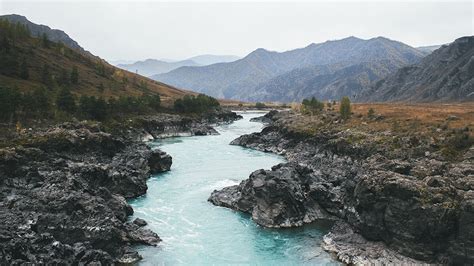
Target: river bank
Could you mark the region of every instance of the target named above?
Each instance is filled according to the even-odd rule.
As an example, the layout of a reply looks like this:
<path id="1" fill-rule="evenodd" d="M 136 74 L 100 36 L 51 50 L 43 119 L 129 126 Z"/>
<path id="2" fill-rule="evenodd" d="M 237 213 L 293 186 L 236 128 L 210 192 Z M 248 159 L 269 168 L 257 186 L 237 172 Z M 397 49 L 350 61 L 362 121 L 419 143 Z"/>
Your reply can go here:
<path id="1" fill-rule="evenodd" d="M 117 125 L 107 126 L 94 122 L 84 122 L 64 123 L 59 125 L 22 132 L 17 138 L 9 140 L 10 144 L 0 149 L 0 257 L 0 263 L 12 265 L 28 263 L 39 264 L 78 264 L 99 263 L 108 265 L 114 263 L 134 263 L 142 258 L 132 247 L 138 244 L 155 245 L 161 240 L 157 234 L 143 227 L 147 223 L 139 219 L 132 222 L 127 219 L 134 212 L 126 200 L 145 194 L 147 190 L 146 182 L 151 174 L 170 170 L 173 158 L 158 149 L 152 149 L 144 142 L 153 138 L 160 138 L 178 135 L 198 135 L 217 134 L 211 124 L 233 121 L 240 118 L 233 112 L 216 112 L 202 116 L 188 116 L 165 114 L 150 116 L 133 117 Z"/>
<path id="2" fill-rule="evenodd" d="M 327 250 L 334 253 L 338 259 L 348 264 L 385 263 L 470 263 L 474 262 L 473 215 L 474 150 L 469 140 L 469 129 L 448 129 L 442 126 L 424 125 L 419 121 L 406 123 L 407 129 L 396 120 L 392 129 L 380 130 L 382 117 L 366 119 L 362 117 L 354 118 L 348 123 L 342 123 L 335 112 L 325 112 L 321 115 L 311 117 L 292 112 L 273 112 L 266 117 L 270 124 L 260 132 L 238 137 L 232 144 L 283 155 L 287 158 L 288 163 L 276 165 L 270 170 L 257 170 L 246 180 L 237 185 L 214 191 L 208 200 L 214 204 L 230 208 L 250 214 L 255 222 L 266 227 L 294 227 L 320 220 L 337 221 L 331 232 L 325 236 L 323 246 Z M 448 116 L 448 121 L 456 119 Z"/>
<path id="3" fill-rule="evenodd" d="M 146 194 L 129 201 L 134 210 L 134 218 L 141 218 L 148 222 L 148 228 L 156 232 L 163 240 L 157 247 L 143 246 L 138 247 L 139 253 L 143 256 L 142 265 L 225 265 L 233 264 L 244 265 L 298 265 L 302 264 L 321 265 L 340 265 L 319 246 L 329 229 L 327 223 L 317 223 L 302 227 L 285 230 L 264 228 L 256 224 L 246 215 L 224 208 L 217 208 L 206 200 L 212 191 L 227 186 L 237 184 L 244 179 L 253 171 L 260 168 L 269 168 L 273 165 L 286 162 L 282 156 L 228 144 L 234 139 L 242 135 L 261 131 L 263 124 L 250 121 L 264 114 L 264 112 L 251 112 L 239 112 L 244 118 L 229 124 L 221 125 L 214 127 L 220 134 L 214 135 L 160 139 L 150 143 L 174 157 L 171 171 L 154 175 L 147 182 L 149 188 Z"/>

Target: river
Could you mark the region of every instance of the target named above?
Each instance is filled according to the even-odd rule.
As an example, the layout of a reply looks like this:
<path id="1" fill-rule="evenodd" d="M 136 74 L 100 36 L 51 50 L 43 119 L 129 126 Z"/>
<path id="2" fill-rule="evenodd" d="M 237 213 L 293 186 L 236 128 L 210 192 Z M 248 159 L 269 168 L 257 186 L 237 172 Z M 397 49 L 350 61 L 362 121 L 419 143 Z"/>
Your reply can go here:
<path id="1" fill-rule="evenodd" d="M 148 191 L 146 195 L 130 201 L 135 213 L 133 218 L 138 217 L 145 219 L 148 223 L 148 227 L 157 233 L 163 240 L 157 247 L 137 247 L 143 258 L 140 265 L 223 265 L 231 264 L 274 265 L 315 264 L 337 264 L 332 257 L 320 248 L 322 237 L 328 230 L 328 224 L 313 224 L 298 228 L 286 229 L 269 229 L 256 225 L 248 215 L 210 204 L 207 199 L 213 190 L 236 184 L 245 179 L 255 170 L 263 168 L 267 169 L 286 160 L 281 156 L 230 145 L 231 141 L 241 135 L 260 131 L 263 124 L 249 121 L 250 118 L 263 115 L 264 113 L 248 112 L 240 114 L 245 118 L 230 124 L 215 127 L 221 135 L 209 136 L 181 137 L 159 140 L 152 143 L 173 156 L 171 171 L 153 176 L 148 181 Z"/>

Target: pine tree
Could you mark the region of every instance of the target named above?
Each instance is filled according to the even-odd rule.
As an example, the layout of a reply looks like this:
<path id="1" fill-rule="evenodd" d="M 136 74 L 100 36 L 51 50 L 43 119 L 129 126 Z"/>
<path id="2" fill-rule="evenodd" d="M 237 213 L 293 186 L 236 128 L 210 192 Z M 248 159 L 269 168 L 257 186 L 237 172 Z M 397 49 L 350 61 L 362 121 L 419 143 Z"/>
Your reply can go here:
<path id="1" fill-rule="evenodd" d="M 69 113 L 73 113 L 76 109 L 75 99 L 73 95 L 68 88 L 64 87 L 63 86 L 59 93 L 56 100 L 56 104 L 58 109 Z"/>
<path id="2" fill-rule="evenodd" d="M 351 115 L 351 104 L 350 99 L 346 96 L 345 96 L 341 99 L 340 108 L 340 114 L 342 119 L 349 119 Z"/>
<path id="3" fill-rule="evenodd" d="M 79 78 L 78 68 L 75 65 L 72 69 L 70 76 L 71 83 L 74 84 L 78 84 Z"/>
<path id="4" fill-rule="evenodd" d="M 48 86 L 51 86 L 52 84 L 52 77 L 49 69 L 49 65 L 45 64 L 44 64 L 42 69 L 41 76 L 42 83 Z"/>
<path id="5" fill-rule="evenodd" d="M 21 78 L 26 80 L 29 79 L 29 71 L 27 63 L 25 58 L 24 57 L 20 66 L 20 76 Z"/>

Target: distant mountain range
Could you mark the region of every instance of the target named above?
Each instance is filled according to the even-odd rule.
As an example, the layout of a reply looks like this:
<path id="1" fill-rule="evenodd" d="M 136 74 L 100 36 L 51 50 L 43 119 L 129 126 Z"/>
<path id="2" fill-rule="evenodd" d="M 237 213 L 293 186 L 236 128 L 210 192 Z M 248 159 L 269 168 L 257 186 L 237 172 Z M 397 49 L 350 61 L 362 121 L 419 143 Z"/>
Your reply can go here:
<path id="1" fill-rule="evenodd" d="M 418 62 L 425 54 L 417 49 L 396 41 L 381 37 L 365 40 L 354 37 L 349 37 L 344 39 L 315 44 L 302 48 L 281 53 L 266 50 L 261 48 L 254 51 L 242 59 L 233 62 L 215 64 L 207 66 L 195 67 L 188 66 L 179 68 L 167 73 L 152 76 L 151 78 L 176 86 L 208 94 L 217 97 L 244 100 L 300 101 L 303 97 L 317 96 L 322 99 L 331 98 L 338 98 L 344 95 L 357 93 L 370 82 L 381 78 L 400 67 Z M 318 76 L 325 79 L 314 78 Z"/>
<path id="2" fill-rule="evenodd" d="M 231 55 L 216 55 L 207 54 L 203 55 L 200 55 L 192 57 L 186 60 L 191 60 L 202 66 L 220 63 L 232 62 L 237 60 L 241 58 L 242 57 Z"/>
<path id="3" fill-rule="evenodd" d="M 186 60 L 174 62 L 169 62 L 153 59 L 149 59 L 142 61 L 138 61 L 134 63 L 130 64 L 118 64 L 117 67 L 139 74 L 143 76 L 149 76 L 162 73 L 165 73 L 180 67 L 185 66 L 200 66 L 194 61 L 190 60 Z"/>
<path id="4" fill-rule="evenodd" d="M 61 42 L 67 46 L 71 48 L 76 49 L 81 51 L 85 51 L 76 41 L 71 38 L 64 32 L 60 30 L 56 29 L 52 29 L 48 26 L 36 24 L 29 21 L 26 17 L 20 15 L 14 14 L 9 15 L 4 15 L 0 16 L 0 19 L 5 19 L 13 23 L 20 23 L 24 25 L 28 26 L 29 29 L 33 37 L 40 37 L 45 33 L 50 41 L 57 42 Z"/>
<path id="5" fill-rule="evenodd" d="M 433 52 L 417 64 L 401 68 L 395 73 L 378 82 L 374 85 L 360 93 L 356 98 L 359 101 L 392 101 L 415 102 L 452 101 L 474 101 L 474 36 L 461 37 L 449 45 L 445 45 Z"/>
<path id="6" fill-rule="evenodd" d="M 419 50 L 427 54 L 429 54 L 436 50 L 437 49 L 438 49 L 443 45 L 430 45 L 432 46 L 427 46 L 415 47 Z"/>
<path id="7" fill-rule="evenodd" d="M 229 62 L 234 61 L 239 59 L 239 57 L 230 55 L 200 55 L 185 60 L 179 61 L 167 60 L 147 59 L 143 61 L 139 61 L 131 63 L 121 63 L 117 64 L 117 67 L 133 72 L 137 73 L 144 76 L 150 76 L 165 73 L 173 70 L 183 66 L 201 66 L 224 62 Z"/>

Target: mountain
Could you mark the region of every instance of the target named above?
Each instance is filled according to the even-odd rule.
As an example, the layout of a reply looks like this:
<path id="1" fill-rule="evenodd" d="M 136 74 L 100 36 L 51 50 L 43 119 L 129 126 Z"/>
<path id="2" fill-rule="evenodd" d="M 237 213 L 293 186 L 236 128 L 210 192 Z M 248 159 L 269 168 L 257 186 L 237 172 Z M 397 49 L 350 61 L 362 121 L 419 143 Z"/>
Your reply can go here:
<path id="1" fill-rule="evenodd" d="M 449 45 L 445 45 L 436 50 L 425 58 L 419 63 L 414 65 L 402 68 L 395 73 L 378 82 L 372 87 L 362 92 L 356 99 L 360 101 L 397 101 L 420 102 L 445 101 L 470 101 L 474 100 L 474 36 L 461 37 Z"/>
<path id="2" fill-rule="evenodd" d="M 112 66 L 105 61 L 82 50 L 68 47 L 64 42 L 59 43 L 52 41 L 46 41 L 40 38 L 36 38 L 37 34 L 32 34 L 37 25 L 28 21 L 24 24 L 30 29 L 31 34 L 0 17 L 0 87 L 16 88 L 20 91 L 31 91 L 37 88 L 47 88 L 52 92 L 57 88 L 63 86 L 69 86 L 73 94 L 80 95 L 101 96 L 105 98 L 123 96 L 160 95 L 165 102 L 169 102 L 173 99 L 178 98 L 191 93 L 170 86 Z M 77 69 L 78 82 L 70 82 L 73 69 Z M 52 30 L 48 28 L 51 32 L 63 32 L 58 30 Z M 78 44 L 73 39 L 71 43 Z M 68 35 L 64 33 L 63 37 Z"/>
<path id="3" fill-rule="evenodd" d="M 237 60 L 241 58 L 240 57 L 232 55 L 213 55 L 207 54 L 205 55 L 200 55 L 192 57 L 188 59 L 193 61 L 200 65 L 209 65 L 213 64 L 218 63 L 232 62 Z"/>
<path id="4" fill-rule="evenodd" d="M 40 37 L 45 33 L 51 41 L 56 42 L 61 42 L 67 46 L 71 48 L 80 50 L 85 51 L 76 41 L 71 38 L 64 32 L 60 30 L 56 29 L 52 29 L 49 27 L 44 25 L 40 25 L 33 23 L 23 16 L 15 14 L 5 15 L 0 16 L 0 19 L 8 20 L 12 23 L 19 23 L 27 26 L 31 33 L 32 37 Z"/>
<path id="5" fill-rule="evenodd" d="M 427 54 L 429 54 L 434 51 L 440 48 L 443 45 L 433 45 L 429 46 L 425 46 L 417 47 L 415 48 Z"/>
<path id="6" fill-rule="evenodd" d="M 394 64 L 405 65 L 417 62 L 423 57 L 423 53 L 416 49 L 407 45 L 381 37 L 365 40 L 354 37 L 349 37 L 344 39 L 316 44 L 312 44 L 306 47 L 279 53 L 259 48 L 240 60 L 228 63 L 222 63 L 199 67 L 182 67 L 167 73 L 152 76 L 153 79 L 184 88 L 222 98 L 240 99 L 247 99 L 250 94 L 259 95 L 258 88 L 265 88 L 264 83 L 278 76 L 296 69 L 318 66 L 340 65 L 347 66 L 364 62 L 370 62 L 388 60 Z M 291 88 L 291 83 L 286 87 Z M 315 92 L 320 88 L 314 88 Z M 259 100 L 255 96 L 253 100 Z"/>
<path id="7" fill-rule="evenodd" d="M 137 73 L 143 76 L 149 76 L 157 74 L 165 73 L 180 67 L 185 66 L 198 66 L 199 64 L 192 60 L 186 60 L 174 62 L 169 62 L 153 59 L 149 59 L 142 61 L 138 61 L 134 63 L 130 64 L 120 64 L 116 66 L 118 67 L 131 72 Z"/>
<path id="8" fill-rule="evenodd" d="M 375 81 L 380 79 L 397 70 L 402 64 L 389 60 L 379 60 L 381 61 L 363 62 L 358 64 L 348 65 L 343 64 L 316 66 L 296 69 L 271 79 L 261 85 L 254 88 L 253 92 L 250 92 L 246 95 L 241 93 L 240 97 L 245 100 L 254 101 L 263 101 L 268 102 L 279 101 L 283 102 L 300 101 L 306 98 L 315 97 L 321 100 L 330 100 L 339 99 L 343 96 L 351 96 L 358 93 Z"/>

